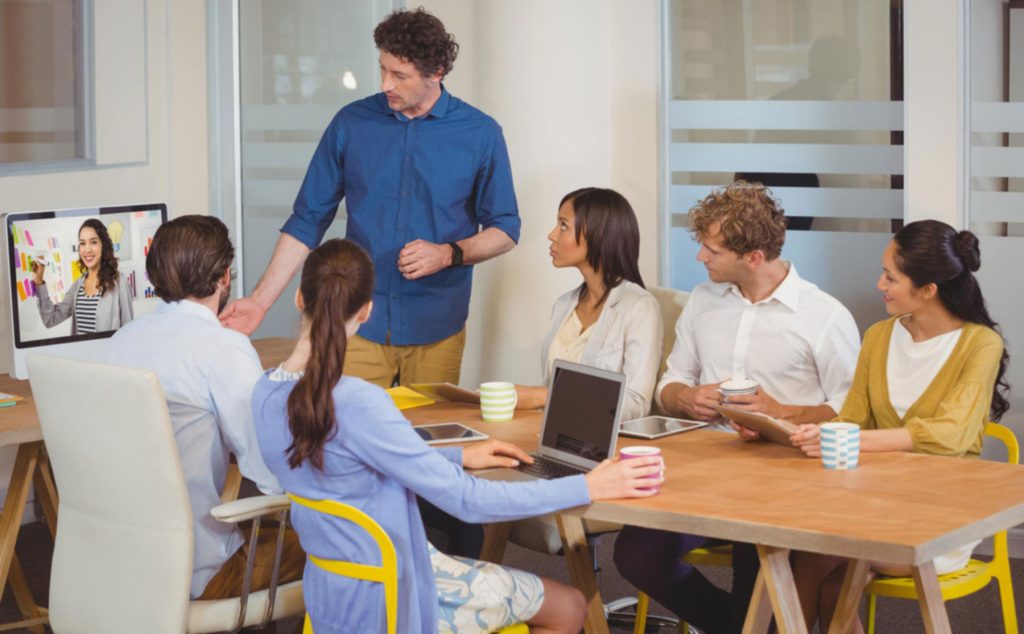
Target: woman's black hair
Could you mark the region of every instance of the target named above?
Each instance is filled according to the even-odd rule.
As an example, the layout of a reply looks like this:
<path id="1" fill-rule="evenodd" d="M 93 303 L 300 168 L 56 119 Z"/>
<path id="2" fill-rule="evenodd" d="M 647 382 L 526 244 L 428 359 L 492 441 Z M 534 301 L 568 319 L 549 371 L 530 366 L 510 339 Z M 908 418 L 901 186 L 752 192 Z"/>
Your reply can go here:
<path id="1" fill-rule="evenodd" d="M 941 303 L 952 315 L 964 321 L 979 324 L 1000 332 L 997 323 L 990 317 L 979 285 L 973 273 L 980 268 L 981 261 L 978 237 L 970 231 L 957 231 L 948 224 L 934 220 L 921 220 L 906 225 L 893 237 L 896 244 L 896 264 L 900 271 L 908 276 L 916 288 L 935 283 Z M 1009 407 L 1008 397 L 1009 389 L 1005 374 L 1009 359 L 1004 342 L 1004 348 L 992 396 L 991 419 L 998 422 Z"/>
<path id="2" fill-rule="evenodd" d="M 645 288 L 638 266 L 640 234 L 637 219 L 629 202 L 615 190 L 590 187 L 576 190 L 563 197 L 559 207 L 571 200 L 574 213 L 575 235 L 578 244 L 582 235 L 587 241 L 587 261 L 593 269 L 601 274 L 606 293 L 600 298 L 599 303 L 605 300 L 609 292 L 623 280 L 627 280 Z M 587 288 L 585 282 L 580 288 L 580 299 L 586 295 Z"/>
<path id="3" fill-rule="evenodd" d="M 118 282 L 118 261 L 114 253 L 114 247 L 105 224 L 98 219 L 91 218 L 84 221 L 78 230 L 79 237 L 83 228 L 89 227 L 95 231 L 100 240 L 102 249 L 98 271 L 98 289 L 101 295 L 105 294 L 114 290 Z M 88 269 L 80 255 L 77 264 L 82 275 L 87 275 Z"/>

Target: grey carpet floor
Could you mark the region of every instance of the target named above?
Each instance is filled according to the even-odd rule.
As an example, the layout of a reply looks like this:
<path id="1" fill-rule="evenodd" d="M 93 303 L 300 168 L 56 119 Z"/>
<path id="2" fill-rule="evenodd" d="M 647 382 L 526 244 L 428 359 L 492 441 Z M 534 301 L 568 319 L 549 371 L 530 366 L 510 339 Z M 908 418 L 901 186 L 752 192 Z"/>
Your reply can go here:
<path id="1" fill-rule="evenodd" d="M 34 597 L 42 606 L 47 604 L 50 563 L 53 547 L 48 531 L 40 521 L 23 527 L 17 545 L 17 554 L 24 568 Z M 993 583 L 988 588 L 971 596 L 948 603 L 948 610 L 953 631 L 959 633 L 995 633 L 1004 631 L 997 589 Z M 908 633 L 925 631 L 916 603 L 908 600 L 879 599 L 877 633 Z M 565 564 L 561 557 L 543 555 L 510 545 L 506 553 L 505 564 L 568 582 Z M 611 559 L 613 542 L 608 540 L 599 548 L 600 582 L 602 596 L 607 600 L 636 594 L 634 590 L 617 572 Z M 1024 588 L 1024 560 L 1012 560 L 1013 582 L 1017 604 L 1021 605 L 1022 592 Z M 8 591 L 0 604 L 0 623 L 15 621 L 19 616 L 13 599 Z M 722 569 L 707 569 L 707 574 L 716 583 L 725 588 L 730 584 L 730 572 Z M 276 633 L 287 634 L 298 631 L 299 623 L 297 619 L 277 623 Z M 668 614 L 663 608 L 654 604 L 651 612 L 658 614 Z M 630 627 L 613 628 L 612 632 L 632 632 Z"/>

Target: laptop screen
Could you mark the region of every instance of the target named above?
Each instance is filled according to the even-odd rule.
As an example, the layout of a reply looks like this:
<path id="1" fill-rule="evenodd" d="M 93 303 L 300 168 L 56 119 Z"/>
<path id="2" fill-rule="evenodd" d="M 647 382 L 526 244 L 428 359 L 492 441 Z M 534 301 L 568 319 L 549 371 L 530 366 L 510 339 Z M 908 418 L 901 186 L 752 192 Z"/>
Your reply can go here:
<path id="1" fill-rule="evenodd" d="M 614 448 L 618 410 L 623 387 L 621 375 L 606 373 L 610 378 L 594 375 L 600 371 L 584 373 L 565 366 L 569 364 L 556 363 L 550 388 L 542 441 L 543 449 L 553 449 L 559 452 L 590 461 L 599 462 L 609 457 Z"/>

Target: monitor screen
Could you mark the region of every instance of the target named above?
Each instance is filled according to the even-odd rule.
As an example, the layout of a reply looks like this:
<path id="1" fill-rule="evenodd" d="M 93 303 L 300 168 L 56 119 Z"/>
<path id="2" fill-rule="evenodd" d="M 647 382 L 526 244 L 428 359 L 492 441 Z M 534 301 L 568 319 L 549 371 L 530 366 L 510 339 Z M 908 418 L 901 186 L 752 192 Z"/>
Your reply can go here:
<path id="1" fill-rule="evenodd" d="M 21 349 L 110 337 L 114 331 L 103 327 L 96 309 L 95 332 L 72 332 L 73 315 L 67 300 L 72 288 L 86 270 L 80 265 L 79 230 L 87 219 L 98 219 L 105 227 L 110 239 L 120 279 L 124 281 L 135 315 L 151 311 L 157 302 L 145 270 L 145 260 L 156 229 L 167 220 L 166 205 L 160 204 L 139 205 L 18 213 L 6 215 L 9 284 L 15 349 Z M 33 264 L 41 264 L 47 294 L 54 308 L 64 302 L 63 308 L 48 312 L 45 319 L 38 300 L 39 290 L 34 281 Z M 88 259 L 93 257 L 90 251 L 84 251 Z"/>
<path id="2" fill-rule="evenodd" d="M 555 366 L 550 390 L 542 443 L 546 447 L 592 461 L 599 462 L 607 458 L 612 450 L 615 428 L 622 388 L 620 381 L 575 371 L 571 369 Z"/>

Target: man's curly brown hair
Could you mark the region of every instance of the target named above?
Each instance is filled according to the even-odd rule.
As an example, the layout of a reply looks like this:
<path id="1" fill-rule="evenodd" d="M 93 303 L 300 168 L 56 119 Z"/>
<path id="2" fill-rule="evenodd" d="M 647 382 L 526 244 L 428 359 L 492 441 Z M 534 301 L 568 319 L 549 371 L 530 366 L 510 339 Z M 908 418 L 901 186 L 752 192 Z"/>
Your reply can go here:
<path id="1" fill-rule="evenodd" d="M 426 11 L 422 6 L 414 10 L 399 10 L 392 13 L 374 29 L 374 39 L 376 47 L 381 51 L 409 61 L 416 67 L 423 77 L 430 77 L 439 71 L 444 77 L 451 71 L 459 50 L 459 46 L 452 35 L 446 32 L 444 24 L 435 16 Z"/>
<path id="2" fill-rule="evenodd" d="M 703 240 L 716 222 L 720 223 L 719 231 L 724 247 L 741 255 L 761 250 L 769 262 L 780 255 L 785 239 L 786 221 L 784 210 L 768 188 L 761 184 L 738 181 L 731 186 L 714 190 L 689 211 L 689 226 L 696 240 Z"/>

